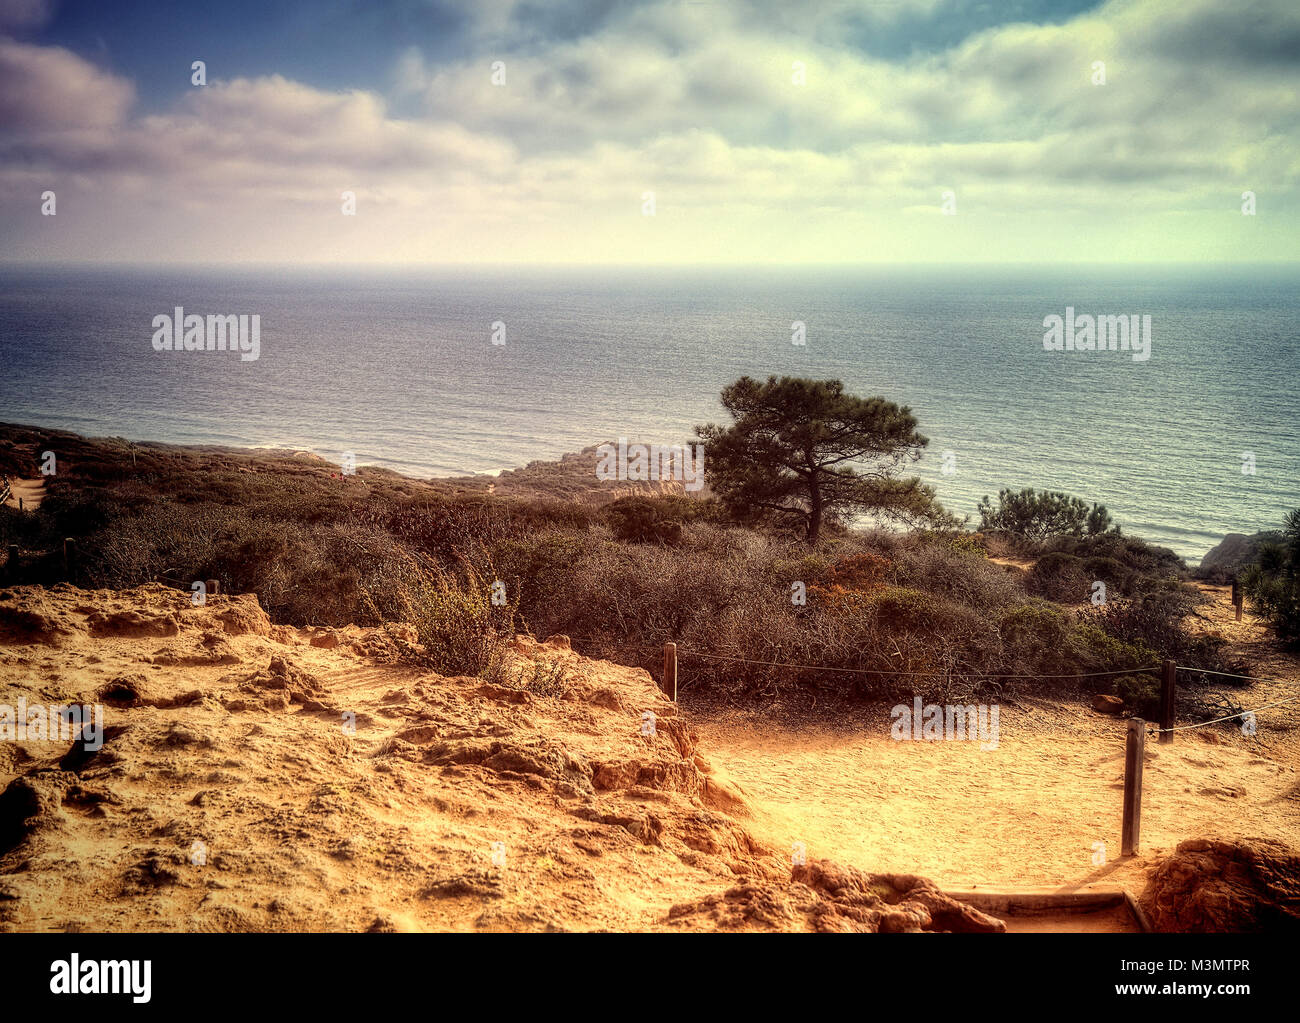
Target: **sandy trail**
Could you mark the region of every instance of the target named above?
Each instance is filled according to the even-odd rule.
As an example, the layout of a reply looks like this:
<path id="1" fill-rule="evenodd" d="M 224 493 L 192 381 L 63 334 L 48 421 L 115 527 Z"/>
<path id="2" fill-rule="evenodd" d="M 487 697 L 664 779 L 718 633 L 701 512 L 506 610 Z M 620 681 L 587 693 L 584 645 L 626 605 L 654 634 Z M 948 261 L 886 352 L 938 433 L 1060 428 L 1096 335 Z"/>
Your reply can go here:
<path id="1" fill-rule="evenodd" d="M 889 708 L 869 709 L 854 729 L 785 728 L 760 712 L 703 717 L 697 725 L 712 756 L 749 792 L 757 809 L 754 829 L 784 849 L 802 841 L 809 857 L 827 857 L 875 871 L 915 872 L 951 888 L 1048 886 L 1070 888 L 1091 884 L 1142 889 L 1145 873 L 1185 839 L 1265 837 L 1300 846 L 1300 703 L 1261 711 L 1255 738 L 1228 726 L 1181 731 L 1170 746 L 1147 740 L 1140 856 L 1120 859 L 1125 722 L 1096 714 L 1082 706 L 1030 700 L 1021 707 L 1001 706 L 999 746 L 987 751 L 970 741 L 896 741 L 889 737 Z M 1300 694 L 1300 660 L 1280 647 L 1270 630 L 1249 612 L 1236 623 L 1227 587 L 1199 584 L 1210 601 L 1196 610 L 1191 626 L 1225 639 L 1228 651 L 1254 665 L 1252 672 L 1275 680 L 1221 690 L 1249 709 Z M 1106 864 L 1094 865 L 1095 842 L 1105 843 Z"/>
<path id="2" fill-rule="evenodd" d="M 19 509 L 19 499 L 22 499 L 22 506 L 24 510 L 33 511 L 40 507 L 46 492 L 45 482 L 44 478 L 32 480 L 11 478 L 10 483 L 12 492 L 9 498 L 5 500 L 4 506 Z"/>
<path id="3" fill-rule="evenodd" d="M 889 738 L 887 709 L 855 734 L 788 729 L 739 717 L 701 719 L 696 724 L 711 755 L 754 797 L 756 831 L 786 849 L 802 841 L 810 859 L 826 857 L 871 870 L 921 874 L 947 887 L 990 887 L 1116 885 L 1141 891 L 1145 872 L 1186 838 L 1262 836 L 1300 845 L 1300 786 L 1291 743 L 1265 745 L 1279 729 L 1296 729 L 1293 716 L 1260 717 L 1259 740 L 1248 745 L 1242 737 L 1201 731 L 1181 734 L 1171 746 L 1147 745 L 1140 856 L 1120 860 L 1121 804 L 1125 723 L 1080 710 L 1020 713 L 1003 707 L 998 748 L 986 751 L 970 741 L 897 741 Z M 1094 842 L 1105 842 L 1107 864 L 1093 865 Z"/>

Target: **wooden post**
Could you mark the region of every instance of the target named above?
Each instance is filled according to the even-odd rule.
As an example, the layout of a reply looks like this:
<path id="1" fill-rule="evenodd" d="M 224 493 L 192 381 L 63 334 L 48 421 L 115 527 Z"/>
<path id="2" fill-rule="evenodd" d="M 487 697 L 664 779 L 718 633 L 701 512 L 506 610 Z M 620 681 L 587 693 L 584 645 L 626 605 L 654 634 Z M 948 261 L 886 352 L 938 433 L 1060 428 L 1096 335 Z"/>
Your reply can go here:
<path id="1" fill-rule="evenodd" d="M 215 579 L 210 579 L 205 581 L 205 592 L 206 596 L 213 596 L 219 594 L 219 581 Z"/>
<path id="2" fill-rule="evenodd" d="M 1175 660 L 1167 659 L 1163 662 L 1160 707 L 1160 729 L 1159 744 L 1171 744 L 1174 740 L 1174 734 L 1171 730 L 1175 722 L 1176 668 Z"/>
<path id="3" fill-rule="evenodd" d="M 63 573 L 65 577 L 70 580 L 72 567 L 75 561 L 75 539 L 70 537 L 66 537 L 63 542 Z"/>
<path id="4" fill-rule="evenodd" d="M 1235 619 L 1237 622 L 1241 622 L 1243 618 L 1244 600 L 1244 596 L 1239 593 L 1234 601 L 1235 609 Z"/>
<path id="5" fill-rule="evenodd" d="M 1122 836 L 1122 856 L 1136 855 L 1140 840 L 1142 785 L 1145 747 L 1145 720 L 1133 717 L 1129 722 L 1126 739 Z"/>
<path id="6" fill-rule="evenodd" d="M 677 701 L 677 666 L 676 643 L 665 643 L 664 650 L 664 666 L 663 691 L 673 703 Z"/>

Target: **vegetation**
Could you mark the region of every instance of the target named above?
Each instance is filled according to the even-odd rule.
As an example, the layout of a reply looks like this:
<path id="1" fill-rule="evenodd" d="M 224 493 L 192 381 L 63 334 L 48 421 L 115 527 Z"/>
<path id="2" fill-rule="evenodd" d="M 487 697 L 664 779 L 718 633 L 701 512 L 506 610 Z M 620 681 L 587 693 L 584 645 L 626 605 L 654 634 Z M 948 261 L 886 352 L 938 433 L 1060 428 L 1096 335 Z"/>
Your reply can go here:
<path id="1" fill-rule="evenodd" d="M 1137 679 L 1163 656 L 1214 670 L 1233 670 L 1214 641 L 1195 638 L 1182 625 L 1194 596 L 1183 588 L 1184 568 L 1172 553 L 1110 531 L 1040 539 L 945 528 L 894 531 L 825 529 L 814 548 L 777 520 L 735 521 L 724 503 L 675 497 L 629 497 L 602 506 L 566 501 L 503 499 L 363 468 L 359 477 L 342 477 L 328 464 L 279 456 L 135 445 L 0 428 L 0 460 L 11 459 L 10 474 L 28 474 L 40 450 L 57 448 L 60 461 L 45 503 L 34 515 L 0 510 L 0 545 L 18 544 L 21 558 L 8 578 L 52 583 L 64 578 L 59 550 L 63 536 L 77 540 L 70 580 L 84 587 L 127 587 L 158 580 L 187 589 L 192 580 L 216 578 L 228 592 L 255 593 L 274 621 L 296 625 L 408 623 L 416 629 L 425 665 L 444 674 L 477 674 L 497 680 L 505 645 L 514 633 L 567 634 L 582 653 L 637 664 L 658 675 L 664 641 L 678 641 L 682 672 L 694 693 L 749 700 L 800 691 L 822 698 L 923 697 L 944 700 L 1116 689 L 1112 675 L 1075 679 L 1099 671 Z M 561 692 L 566 682 L 540 668 L 510 682 L 539 692 Z M 1105 579 L 1114 594 L 1103 609 L 1087 603 L 1090 580 Z M 989 560 L 1009 551 L 1040 564 L 1027 573 Z M 795 669 L 709 658 L 705 655 L 807 666 Z"/>
<path id="2" fill-rule="evenodd" d="M 1274 626 L 1282 639 L 1292 644 L 1300 644 L 1300 509 L 1294 509 L 1286 517 L 1279 541 L 1265 544 L 1261 547 L 1256 562 L 1243 573 L 1242 585 L 1256 612 Z"/>
<path id="3" fill-rule="evenodd" d="M 859 398 L 845 393 L 842 382 L 770 377 L 764 384 L 745 376 L 722 391 L 721 402 L 734 421 L 731 426 L 705 425 L 695 431 L 704 444 L 707 482 L 737 520 L 757 521 L 764 518 L 784 524 L 796 524 L 811 547 L 817 545 L 825 521 L 839 522 L 853 513 L 871 513 L 913 522 L 941 519 L 943 510 L 934 501 L 934 491 L 915 478 L 900 478 L 901 466 L 918 459 L 929 440 L 917 431 L 917 422 L 909 410 L 879 397 Z"/>
<path id="4" fill-rule="evenodd" d="M 1106 508 L 1095 503 L 1090 506 L 1080 498 L 1054 491 L 1036 491 L 1032 488 L 1025 488 L 1017 492 L 1005 489 L 1000 491 L 996 508 L 986 495 L 978 506 L 981 517 L 981 529 L 988 531 L 1000 531 L 1033 540 L 1043 540 L 1055 536 L 1080 537 L 1119 532 Z"/>

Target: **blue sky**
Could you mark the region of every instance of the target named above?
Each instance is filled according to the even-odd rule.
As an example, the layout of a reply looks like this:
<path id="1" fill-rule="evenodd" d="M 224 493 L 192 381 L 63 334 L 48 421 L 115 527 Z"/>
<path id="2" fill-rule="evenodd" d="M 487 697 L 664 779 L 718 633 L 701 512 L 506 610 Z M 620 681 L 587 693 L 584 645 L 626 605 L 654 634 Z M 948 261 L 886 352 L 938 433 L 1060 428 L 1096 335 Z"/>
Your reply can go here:
<path id="1" fill-rule="evenodd" d="M 29 40 L 69 48 L 133 79 L 143 108 L 162 109 L 190 88 L 188 75 L 178 74 L 175 61 L 160 59 L 163 54 L 189 53 L 220 68 L 226 77 L 255 76 L 273 70 L 289 78 L 326 89 L 388 89 L 396 60 L 414 47 L 431 63 L 459 60 L 474 54 L 500 56 L 543 51 L 555 42 L 597 36 L 615 12 L 639 5 L 637 0 L 543 0 L 515 5 L 495 31 L 479 33 L 472 7 L 449 0 L 232 0 L 222 3 L 187 3 L 174 0 L 69 0 L 52 8 L 48 20 L 34 19 L 21 34 Z M 931 5 L 883 4 L 824 4 L 818 32 L 864 54 L 894 59 L 946 50 L 981 30 L 1012 23 L 1059 23 L 1097 6 L 1100 0 L 1006 0 L 972 3 L 949 0 Z M 745 6 L 705 0 L 682 0 L 681 6 Z M 751 4 L 755 17 L 763 16 L 771 6 Z"/>
<path id="2" fill-rule="evenodd" d="M 406 48 L 417 47 L 433 59 L 453 55 L 463 43 L 469 15 L 453 5 L 428 3 L 372 3 L 338 0 L 308 3 L 279 0 L 234 0 L 218 3 L 188 3 L 175 0 L 70 0 L 58 6 L 48 24 L 23 34 L 30 40 L 66 47 L 134 80 L 144 108 L 162 109 L 190 89 L 188 63 L 169 58 L 179 54 L 205 60 L 225 78 L 252 77 L 274 71 L 286 77 L 325 89 L 386 89 L 395 62 Z"/>
<path id="3" fill-rule="evenodd" d="M 1300 220 L 1300 8 L 1293 0 L 1152 0 L 963 2 L 959 0 L 487 0 L 238 0 L 204 4 L 157 0 L 0 0 L 0 239 L 7 259 L 197 259 L 216 248 L 235 259 L 493 262 L 1243 261 L 1296 259 Z M 40 215 L 44 192 L 57 194 L 57 219 Z M 191 85 L 191 60 L 206 62 L 207 84 Z M 344 192 L 356 194 L 356 216 L 342 214 Z M 1243 192 L 1255 193 L 1255 216 L 1243 217 Z"/>

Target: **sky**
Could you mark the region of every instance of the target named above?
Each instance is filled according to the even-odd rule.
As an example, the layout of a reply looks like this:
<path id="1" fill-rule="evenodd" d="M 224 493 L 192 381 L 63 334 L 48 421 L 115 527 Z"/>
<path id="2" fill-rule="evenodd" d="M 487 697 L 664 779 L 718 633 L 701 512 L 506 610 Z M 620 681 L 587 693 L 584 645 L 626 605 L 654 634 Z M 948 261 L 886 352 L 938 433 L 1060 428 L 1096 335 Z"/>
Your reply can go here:
<path id="1" fill-rule="evenodd" d="M 1300 3 L 1295 0 L 1004 0 L 360 0 L 179 2 L 175 0 L 0 0 L 0 260 L 18 262 L 522 263 L 725 264 L 1101 262 L 1286 262 L 1300 260 Z M 195 84 L 194 61 L 204 61 L 204 84 Z"/>

